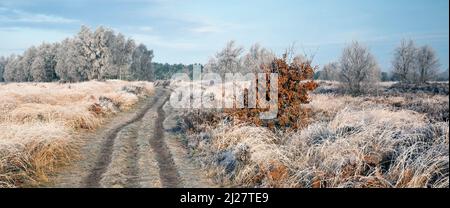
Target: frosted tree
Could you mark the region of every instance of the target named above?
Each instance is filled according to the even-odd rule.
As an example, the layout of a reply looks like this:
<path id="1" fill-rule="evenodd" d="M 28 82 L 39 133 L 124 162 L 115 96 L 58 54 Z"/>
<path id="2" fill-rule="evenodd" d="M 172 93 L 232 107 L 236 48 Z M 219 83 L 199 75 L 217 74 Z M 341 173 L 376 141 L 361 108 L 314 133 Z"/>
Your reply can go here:
<path id="1" fill-rule="evenodd" d="M 339 63 L 340 67 L 339 78 L 345 91 L 353 95 L 359 95 L 365 92 L 372 90 L 375 86 L 377 81 L 379 81 L 379 76 L 380 72 L 376 61 L 374 57 L 370 52 L 368 48 L 355 41 L 349 46 L 344 49 Z"/>
<path id="2" fill-rule="evenodd" d="M 416 65 L 415 70 L 416 68 L 414 75 L 415 73 L 416 80 L 415 78 L 416 83 L 425 83 L 428 81 L 430 81 L 435 78 L 439 70 L 440 64 L 439 65 L 439 60 L 437 56 L 435 51 L 429 46 L 421 46 L 417 51 Z"/>
<path id="3" fill-rule="evenodd" d="M 112 59 L 111 48 L 113 44 L 114 38 L 114 31 L 110 30 L 103 27 L 98 27 L 94 33 L 94 46 L 96 57 L 93 63 L 92 70 L 90 74 L 90 79 L 97 79 L 101 80 L 104 79 L 109 69 L 113 68 L 112 67 Z"/>
<path id="4" fill-rule="evenodd" d="M 106 73 L 109 78 L 127 79 L 130 75 L 128 70 L 131 64 L 132 59 L 132 55 L 135 48 L 135 44 L 133 40 L 130 39 L 126 40 L 124 36 L 120 33 L 116 36 L 114 36 L 114 40 L 110 48 L 111 60 L 110 60 L 112 64 Z"/>
<path id="5" fill-rule="evenodd" d="M 339 63 L 337 62 L 334 62 L 324 65 L 320 73 L 319 79 L 324 80 L 337 80 L 338 78 Z"/>
<path id="6" fill-rule="evenodd" d="M 45 61 L 43 56 L 37 56 L 34 60 L 31 66 L 31 73 L 34 81 L 39 82 L 43 82 L 48 81 L 45 72 Z"/>
<path id="7" fill-rule="evenodd" d="M 11 55 L 7 60 L 7 65 L 6 63 L 5 68 L 3 76 L 4 80 L 8 82 L 21 82 L 23 77 L 22 63 L 22 57 L 20 56 Z"/>
<path id="8" fill-rule="evenodd" d="M 83 55 L 83 43 L 76 39 L 75 40 L 71 39 L 67 39 L 62 42 L 61 46 L 57 48 L 56 64 L 55 71 L 57 75 L 61 81 L 76 82 L 88 80 L 88 73 L 90 66 L 89 59 Z"/>
<path id="9" fill-rule="evenodd" d="M 31 74 L 33 78 L 34 81 L 39 82 L 48 82 L 52 81 L 57 78 L 56 77 L 55 69 L 56 65 L 56 56 L 57 52 L 58 44 L 45 44 L 45 43 L 38 47 L 38 51 L 34 60 L 31 66 Z"/>
<path id="10" fill-rule="evenodd" d="M 243 66 L 243 72 L 247 72 L 258 73 L 263 71 L 263 67 L 269 64 L 274 60 L 276 56 L 270 51 L 265 48 L 261 47 L 259 44 L 255 44 L 250 47 L 250 48 L 247 54 L 243 56 L 241 62 Z"/>
<path id="11" fill-rule="evenodd" d="M 153 67 L 151 62 L 153 58 L 153 51 L 148 49 L 143 45 L 136 47 L 133 39 L 126 39 L 124 35 L 115 33 L 110 29 L 99 27 L 93 32 L 87 26 L 82 26 L 79 33 L 75 37 L 66 39 L 62 43 L 48 44 L 43 44 L 36 48 L 33 46 L 26 50 L 22 56 L 12 56 L 4 63 L 0 63 L 1 80 L 11 81 L 22 82 L 30 81 L 43 82 L 58 80 L 73 82 L 96 79 L 101 80 L 108 78 L 118 79 L 150 80 L 154 79 Z"/>
<path id="12" fill-rule="evenodd" d="M 23 66 L 17 70 L 19 71 L 16 71 L 16 77 L 17 81 L 26 82 L 33 81 L 33 78 L 31 74 L 32 69 L 32 65 L 34 61 L 34 60 L 37 56 L 38 51 L 36 47 L 33 46 L 28 49 L 25 52 L 22 59 L 21 60 L 22 64 L 20 65 Z"/>
<path id="13" fill-rule="evenodd" d="M 94 41 L 93 33 L 91 31 L 88 27 L 83 25 L 80 30 L 77 36 L 74 41 L 67 40 L 64 45 L 72 50 L 71 53 L 75 55 L 83 56 L 85 61 L 88 66 L 85 73 L 89 75 L 89 79 L 97 75 L 93 68 L 94 63 L 97 58 L 100 58 L 96 52 L 96 45 Z M 66 57 L 62 57 L 68 60 L 63 60 L 71 63 L 74 58 L 73 56 L 72 60 L 67 57 L 70 54 L 65 54 Z M 63 66 L 62 62 L 60 65 L 60 60 L 58 60 L 58 65 L 62 67 Z M 60 72 L 64 72 L 64 69 L 60 68 Z"/>
<path id="14" fill-rule="evenodd" d="M 218 65 L 217 60 L 213 57 L 208 60 L 208 61 L 205 65 L 203 70 L 205 73 L 209 73 L 218 72 Z"/>
<path id="15" fill-rule="evenodd" d="M 87 70 L 88 79 L 95 79 L 100 80 L 106 78 L 104 77 L 107 73 L 107 69 L 110 68 L 110 51 L 108 47 L 111 43 L 113 36 L 113 32 L 103 27 L 98 27 L 93 34 L 87 26 L 82 26 L 82 27 L 77 37 L 80 40 L 82 56 L 86 57 L 90 65 L 88 72 Z"/>
<path id="16" fill-rule="evenodd" d="M 148 50 L 145 45 L 141 44 L 133 50 L 132 61 L 129 72 L 130 74 L 130 79 L 137 80 L 144 80 L 151 81 L 155 78 L 154 77 L 153 67 L 151 62 L 154 56 L 152 50 Z"/>
<path id="17" fill-rule="evenodd" d="M 0 82 L 4 82 L 3 74 L 4 74 L 5 67 L 7 63 L 7 62 L 6 58 L 2 56 L 1 58 L 0 56 Z"/>
<path id="18" fill-rule="evenodd" d="M 410 82 L 414 81 L 414 73 L 417 59 L 416 58 L 417 50 L 414 41 L 410 40 L 409 41 L 403 40 L 400 45 L 400 46 L 395 49 L 394 56 L 392 63 L 394 75 L 402 82 Z"/>
<path id="19" fill-rule="evenodd" d="M 437 81 L 449 81 L 449 68 L 447 68 L 447 69 L 438 74 L 438 76 L 436 78 Z"/>
<path id="20" fill-rule="evenodd" d="M 102 27 L 99 27 L 93 32 L 88 28 L 83 25 L 78 35 L 78 38 L 82 43 L 81 47 L 83 56 L 87 58 L 90 65 L 88 73 L 88 79 L 97 79 L 101 80 L 107 78 L 116 78 L 123 79 L 127 77 L 127 70 L 130 66 L 133 52 L 135 47 L 134 40 L 126 40 L 124 36 L 120 33 L 116 35 L 113 30 Z"/>
<path id="21" fill-rule="evenodd" d="M 224 78 L 226 73 L 230 73 L 243 72 L 243 68 L 241 64 L 241 55 L 243 52 L 243 48 L 239 46 L 236 46 L 236 45 L 235 41 L 231 41 L 227 43 L 226 47 L 216 54 L 214 58 L 210 59 L 208 64 L 205 65 L 206 71 L 219 73 Z"/>

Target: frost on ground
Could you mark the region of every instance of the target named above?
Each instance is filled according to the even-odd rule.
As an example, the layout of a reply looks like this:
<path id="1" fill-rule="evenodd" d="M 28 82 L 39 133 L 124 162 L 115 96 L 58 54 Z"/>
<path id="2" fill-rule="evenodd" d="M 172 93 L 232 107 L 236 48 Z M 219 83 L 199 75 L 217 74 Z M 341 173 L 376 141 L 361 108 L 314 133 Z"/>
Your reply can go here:
<path id="1" fill-rule="evenodd" d="M 319 88 L 312 96 L 312 102 L 307 105 L 311 109 L 313 114 L 306 127 L 293 132 L 271 130 L 246 124 L 238 124 L 227 118 L 212 123 L 203 121 L 208 117 L 220 113 L 194 112 L 186 113 L 185 122 L 180 123 L 189 133 L 185 140 L 186 145 L 192 157 L 199 162 L 216 182 L 224 186 L 255 187 L 384 187 L 388 188 L 407 187 L 449 187 L 449 106 L 448 95 L 423 93 L 391 93 L 379 96 L 352 97 L 332 92 L 331 86 L 326 90 Z"/>
<path id="2" fill-rule="evenodd" d="M 0 85 L 0 144 L 0 187 L 12 187 L 35 186 L 47 181 L 49 174 L 53 173 L 60 167 L 77 158 L 77 153 L 81 144 L 77 137 L 81 132 L 94 130 L 100 126 L 105 119 L 119 112 L 129 110 L 142 98 L 149 96 L 153 93 L 153 84 L 146 82 L 129 82 L 112 80 L 103 82 L 94 81 L 72 84 L 46 83 L 13 83 Z"/>

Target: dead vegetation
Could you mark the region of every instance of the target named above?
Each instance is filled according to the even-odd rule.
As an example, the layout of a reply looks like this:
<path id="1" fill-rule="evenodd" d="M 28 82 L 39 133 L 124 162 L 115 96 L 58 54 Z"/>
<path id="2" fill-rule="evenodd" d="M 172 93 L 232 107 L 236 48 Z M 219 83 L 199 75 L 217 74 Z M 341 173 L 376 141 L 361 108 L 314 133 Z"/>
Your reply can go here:
<path id="1" fill-rule="evenodd" d="M 296 129 L 304 125 L 305 121 L 299 118 L 308 118 L 308 109 L 302 108 L 302 104 L 309 103 L 309 92 L 317 88 L 317 84 L 312 79 L 314 74 L 315 68 L 311 66 L 310 62 L 298 62 L 292 61 L 290 64 L 287 60 L 287 54 L 282 58 L 277 58 L 270 64 L 261 66 L 266 77 L 265 80 L 256 79 L 256 92 L 261 88 L 266 89 L 266 94 L 261 96 L 260 95 L 256 96 L 257 108 L 248 108 L 249 99 L 248 90 L 244 97 L 244 109 L 228 109 L 224 111 L 235 120 L 239 120 L 243 122 L 250 123 L 260 126 L 266 126 L 272 129 L 276 128 L 291 129 Z M 276 73 L 278 76 L 278 84 L 277 82 L 278 96 L 276 105 L 278 111 L 275 119 L 267 121 L 260 119 L 260 113 L 270 109 L 262 107 L 261 103 L 272 101 L 266 98 L 271 98 L 271 92 L 273 83 L 269 82 L 271 73 Z"/>
<path id="2" fill-rule="evenodd" d="M 376 85 L 376 89 L 372 90 L 372 92 L 366 94 L 376 95 L 393 96 L 402 96 L 406 94 L 420 95 L 449 95 L 449 82 L 431 82 L 420 84 L 413 84 L 394 82 L 381 82 Z M 320 94 L 335 94 L 346 95 L 345 91 L 341 89 L 339 82 L 333 81 L 318 81 L 319 87 L 315 91 L 315 93 Z"/>
<path id="3" fill-rule="evenodd" d="M 77 137 L 79 132 L 98 128 L 107 116 L 111 116 L 118 112 L 130 109 L 142 98 L 150 95 L 153 91 L 152 84 L 145 82 L 129 82 L 113 81 L 99 82 L 95 81 L 73 84 L 43 83 L 11 83 L 0 86 L 0 141 L 0 187 L 12 187 L 35 186 L 46 181 L 49 174 L 55 172 L 58 168 L 76 158 L 77 152 L 80 142 Z"/>
<path id="4" fill-rule="evenodd" d="M 193 122 L 190 133 L 186 139 L 186 144 L 193 158 L 199 162 L 216 182 L 225 186 L 254 187 L 293 187 L 322 188 L 326 187 L 383 188 L 426 187 L 441 188 L 449 186 L 449 146 L 448 95 L 415 92 L 414 93 L 369 95 L 356 97 L 330 92 L 322 93 L 323 88 L 319 87 L 317 91 L 311 95 L 311 102 L 305 106 L 311 109 L 311 118 L 306 126 L 294 131 L 273 130 L 251 124 L 244 124 L 222 117 L 218 113 L 210 114 L 206 112 L 190 114 L 184 119 Z M 208 115 L 215 118 L 214 123 L 204 122 Z M 327 88 L 334 90 L 332 82 Z M 383 86 L 382 90 L 393 86 L 389 85 Z"/>

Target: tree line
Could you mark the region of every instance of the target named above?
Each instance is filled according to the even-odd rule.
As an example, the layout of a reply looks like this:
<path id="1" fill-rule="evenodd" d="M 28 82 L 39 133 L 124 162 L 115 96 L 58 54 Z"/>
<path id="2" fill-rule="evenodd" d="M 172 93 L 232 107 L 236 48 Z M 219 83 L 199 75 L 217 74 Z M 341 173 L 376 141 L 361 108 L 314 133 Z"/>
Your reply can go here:
<path id="1" fill-rule="evenodd" d="M 392 69 L 391 73 L 385 72 L 381 72 L 379 68 L 376 60 L 367 47 L 362 45 L 356 41 L 344 49 L 340 58 L 338 61 L 324 65 L 315 78 L 323 80 L 332 80 L 339 81 L 345 84 L 348 91 L 353 94 L 360 94 L 368 90 L 372 89 L 373 84 L 379 81 L 398 81 L 402 83 L 424 84 L 430 81 L 448 81 L 448 69 L 444 72 L 440 72 L 440 66 L 438 57 L 434 49 L 427 45 L 417 47 L 413 40 L 403 40 L 398 47 L 394 50 L 394 54 L 392 60 Z"/>
<path id="2" fill-rule="evenodd" d="M 101 26 L 93 30 L 83 25 L 77 35 L 57 43 L 44 43 L 36 47 L 34 46 L 30 47 L 21 55 L 12 55 L 6 58 L 0 56 L 0 81 L 13 82 L 50 82 L 54 81 L 73 82 L 92 80 L 116 79 L 129 80 L 153 80 L 154 76 L 152 62 L 154 55 L 152 50 L 148 50 L 146 46 L 142 44 L 137 45 L 133 39 L 127 38 L 120 33 L 117 33 L 110 29 Z"/>
<path id="3" fill-rule="evenodd" d="M 262 72 L 262 66 L 270 64 L 275 60 L 276 56 L 273 52 L 265 48 L 258 44 L 252 45 L 246 53 L 243 47 L 237 45 L 235 41 L 229 41 L 223 49 L 217 52 L 214 57 L 210 58 L 208 62 L 204 66 L 206 72 L 214 72 L 220 74 L 223 78 L 225 75 L 225 73 L 238 73 L 238 72 L 243 74 L 248 73 L 255 73 Z"/>
<path id="4" fill-rule="evenodd" d="M 180 64 L 157 63 L 153 63 L 154 75 L 156 80 L 167 80 L 171 79 L 174 74 L 179 73 L 185 73 L 189 75 L 192 78 L 194 64 L 189 64 L 187 65 L 179 63 Z M 203 69 L 203 65 L 199 64 L 202 69 Z"/>
<path id="5" fill-rule="evenodd" d="M 315 79 L 340 81 L 343 91 L 353 95 L 358 95 L 375 90 L 379 81 L 397 81 L 408 83 L 422 84 L 431 81 L 448 81 L 448 68 L 446 72 L 439 73 L 440 64 L 436 52 L 429 46 L 416 47 L 414 41 L 404 41 L 396 48 L 392 62 L 392 75 L 381 71 L 376 59 L 370 51 L 368 47 L 356 41 L 354 41 L 343 49 L 338 61 L 324 65 L 321 70 L 316 72 Z M 230 41 L 223 49 L 219 51 L 208 61 L 204 67 L 204 71 L 219 73 L 223 77 L 225 73 L 246 73 L 251 72 L 256 73 L 262 70 L 263 67 L 272 64 L 276 56 L 273 52 L 256 44 L 251 46 L 249 50 L 245 52 L 244 48 L 236 45 L 235 41 Z M 287 50 L 285 54 L 289 56 L 288 62 L 298 63 L 299 64 L 306 63 L 310 64 L 313 61 L 305 55 L 295 55 L 292 48 Z"/>
<path id="6" fill-rule="evenodd" d="M 271 63 L 276 57 L 274 53 L 258 44 L 252 45 L 246 53 L 243 47 L 237 45 L 235 41 L 229 41 L 223 49 L 219 51 L 204 65 L 200 64 L 202 71 L 206 72 L 216 72 L 224 77 L 225 73 L 245 73 L 252 72 L 256 73 L 261 71 L 261 65 L 266 65 Z M 183 64 L 153 63 L 155 78 L 162 80 L 169 79 L 176 73 L 187 73 L 192 79 L 193 67 L 194 64 L 187 65 Z"/>
<path id="7" fill-rule="evenodd" d="M 193 65 L 152 63 L 153 51 L 148 49 L 142 44 L 136 46 L 135 41 L 104 27 L 99 27 L 93 32 L 87 27 L 83 26 L 78 34 L 59 43 L 48 44 L 44 43 L 37 47 L 28 48 L 22 55 L 17 56 L 13 55 L 7 58 L 0 57 L 0 81 L 15 82 L 42 82 L 59 81 L 75 82 L 95 79 L 99 80 L 108 79 L 139 80 L 170 79 L 174 73 L 187 73 L 192 76 Z M 434 80 L 448 80 L 448 70 L 439 74 L 440 63 L 436 53 L 429 45 L 417 47 L 413 40 L 404 40 L 394 51 L 391 74 L 381 71 L 375 58 L 367 47 L 356 41 L 343 49 L 341 57 L 337 61 L 324 65 L 321 70 L 316 73 L 315 78 L 323 80 L 333 80 L 340 81 L 345 91 L 355 95 L 364 93 L 373 89 L 378 81 L 396 81 L 419 84 Z M 246 53 L 243 47 L 237 46 L 234 41 L 230 41 L 223 49 L 218 52 L 202 67 L 204 72 L 217 72 L 223 76 L 227 73 L 246 73 L 250 72 L 257 73 L 265 66 L 272 63 L 276 56 L 273 52 L 256 44 L 252 45 Z M 295 55 L 292 50 L 286 52 L 292 56 L 289 61 L 301 63 L 309 60 L 301 55 Z"/>

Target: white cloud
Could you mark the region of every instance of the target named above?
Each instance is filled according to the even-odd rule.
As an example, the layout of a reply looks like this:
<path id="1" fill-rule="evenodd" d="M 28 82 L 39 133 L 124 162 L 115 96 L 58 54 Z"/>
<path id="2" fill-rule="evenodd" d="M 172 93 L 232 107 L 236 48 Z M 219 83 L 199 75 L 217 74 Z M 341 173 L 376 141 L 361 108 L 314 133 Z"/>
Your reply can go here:
<path id="1" fill-rule="evenodd" d="M 64 39 L 73 35 L 71 33 L 58 30 L 40 29 L 36 28 L 18 27 L 0 27 L 0 44 L 0 55 L 9 55 L 12 53 L 22 53 L 26 49 L 34 45 L 38 45 L 45 41 L 46 42 L 55 42 L 60 41 Z"/>
<path id="2" fill-rule="evenodd" d="M 203 25 L 205 26 L 201 26 L 190 29 L 191 32 L 198 33 L 217 33 L 222 31 L 222 29 L 220 27 L 212 25 Z"/>
<path id="3" fill-rule="evenodd" d="M 142 32 L 152 32 L 153 30 L 153 28 L 149 26 L 140 26 L 142 27 L 138 27 L 138 30 Z"/>
<path id="4" fill-rule="evenodd" d="M 52 15 L 43 14 L 35 13 L 31 13 L 20 10 L 15 9 L 11 9 L 3 7 L 0 7 L 0 22 L 9 23 L 47 23 L 64 24 L 80 22 L 77 20 L 63 17 Z"/>
<path id="5" fill-rule="evenodd" d="M 239 24 L 228 22 L 224 22 L 209 20 L 206 21 L 205 19 L 194 21 L 196 20 L 192 20 L 191 24 L 194 25 L 189 30 L 190 32 L 198 34 L 217 33 L 229 33 L 234 31 L 234 32 L 242 30 L 244 28 L 249 28 L 241 24 Z"/>

